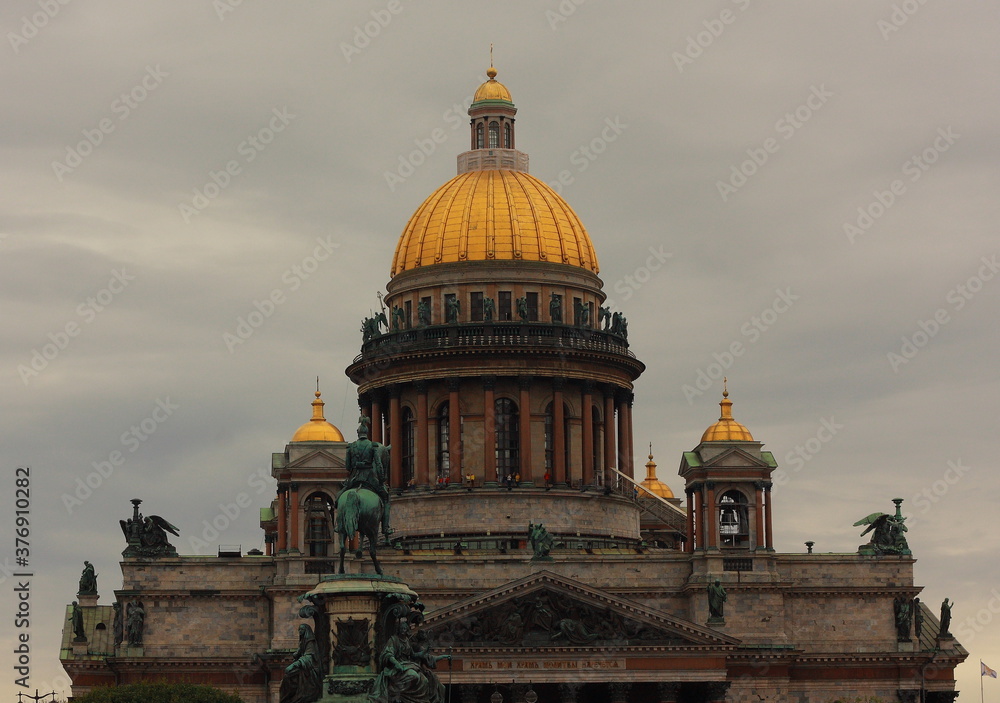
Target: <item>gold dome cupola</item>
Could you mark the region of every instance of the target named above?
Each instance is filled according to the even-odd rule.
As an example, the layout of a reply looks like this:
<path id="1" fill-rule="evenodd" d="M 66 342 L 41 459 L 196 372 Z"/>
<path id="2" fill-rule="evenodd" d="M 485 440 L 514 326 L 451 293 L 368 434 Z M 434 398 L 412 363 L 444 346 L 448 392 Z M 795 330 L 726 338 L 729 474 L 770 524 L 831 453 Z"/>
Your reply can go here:
<path id="1" fill-rule="evenodd" d="M 476 91 L 468 112 L 470 119 L 470 150 L 458 155 L 458 174 L 472 171 L 501 169 L 528 172 L 528 155 L 515 149 L 515 117 L 517 109 L 512 100 L 510 92 L 505 85 L 496 80 L 497 71 L 492 64 L 492 50 L 491 46 L 491 64 L 487 72 L 488 80 L 481 84 Z"/>
<path id="2" fill-rule="evenodd" d="M 721 412 L 719 420 L 708 428 L 704 433 L 701 442 L 730 442 L 737 441 L 754 442 L 753 437 L 748 429 L 733 418 L 731 408 L 733 404 L 728 398 L 728 392 L 724 381 L 723 399 L 720 403 Z"/>
<path id="3" fill-rule="evenodd" d="M 318 379 L 315 394 L 315 399 L 312 403 L 313 415 L 311 419 L 299 427 L 292 437 L 291 442 L 344 442 L 344 437 L 338 428 L 325 419 L 323 408 L 325 404 L 321 399 L 321 394 L 318 387 Z"/>

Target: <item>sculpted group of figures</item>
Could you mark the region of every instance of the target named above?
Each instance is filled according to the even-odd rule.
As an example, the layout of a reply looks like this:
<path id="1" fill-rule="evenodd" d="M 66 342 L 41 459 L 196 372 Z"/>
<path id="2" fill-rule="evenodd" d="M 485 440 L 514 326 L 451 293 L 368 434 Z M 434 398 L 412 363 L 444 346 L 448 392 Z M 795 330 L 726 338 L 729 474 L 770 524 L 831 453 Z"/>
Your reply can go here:
<path id="1" fill-rule="evenodd" d="M 445 703 L 445 688 L 434 671 L 438 662 L 451 656 L 433 654 L 426 635 L 420 628 L 423 622 L 423 605 L 409 596 L 392 595 L 383 600 L 375 627 L 376 675 L 374 679 L 329 680 L 328 692 L 332 694 L 353 695 L 365 693 L 372 703 Z M 331 661 L 337 666 L 368 667 L 372 662 L 372 648 L 368 645 L 371 626 L 367 620 L 347 620 L 338 622 L 333 651 L 329 653 L 330 625 L 319 597 L 309 597 L 310 603 L 299 610 L 300 617 L 313 619 L 314 627 L 302 622 L 299 627 L 299 644 L 292 663 L 286 668 L 280 687 L 280 703 L 313 703 L 322 697 L 324 677 Z"/>
<path id="2" fill-rule="evenodd" d="M 362 322 L 361 330 L 364 343 L 381 336 L 384 330 L 395 332 L 402 330 L 407 325 L 405 309 L 394 304 L 388 316 L 384 310 L 370 317 L 365 317 Z M 600 306 L 598 314 L 598 326 L 604 331 L 627 339 L 627 320 L 621 312 L 612 312 L 610 308 Z M 456 296 L 449 296 L 445 302 L 445 324 L 456 324 L 460 321 L 461 309 L 461 302 Z M 591 307 L 581 302 L 574 302 L 573 324 L 579 327 L 590 327 Z M 515 311 L 518 319 L 523 322 L 531 321 L 533 317 L 537 317 L 537 311 L 531 310 L 527 296 L 523 296 L 515 300 Z M 552 323 L 563 323 L 562 296 L 552 292 L 549 304 L 549 315 Z M 420 301 L 417 306 L 417 321 L 419 327 L 431 326 L 431 306 L 425 301 Z M 482 302 L 482 321 L 491 322 L 496 319 L 496 301 L 490 297 L 483 297 Z"/>

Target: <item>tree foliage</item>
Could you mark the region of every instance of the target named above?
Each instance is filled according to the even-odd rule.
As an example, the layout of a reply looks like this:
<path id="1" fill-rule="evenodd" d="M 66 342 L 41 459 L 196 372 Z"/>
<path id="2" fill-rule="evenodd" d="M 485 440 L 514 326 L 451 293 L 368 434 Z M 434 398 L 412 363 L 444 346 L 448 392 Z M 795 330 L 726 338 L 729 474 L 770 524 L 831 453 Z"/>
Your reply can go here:
<path id="1" fill-rule="evenodd" d="M 182 683 L 178 684 L 141 682 L 136 684 L 131 684 L 114 687 L 99 687 L 82 696 L 74 697 L 74 703 L 244 703 L 240 697 L 209 686 Z"/>

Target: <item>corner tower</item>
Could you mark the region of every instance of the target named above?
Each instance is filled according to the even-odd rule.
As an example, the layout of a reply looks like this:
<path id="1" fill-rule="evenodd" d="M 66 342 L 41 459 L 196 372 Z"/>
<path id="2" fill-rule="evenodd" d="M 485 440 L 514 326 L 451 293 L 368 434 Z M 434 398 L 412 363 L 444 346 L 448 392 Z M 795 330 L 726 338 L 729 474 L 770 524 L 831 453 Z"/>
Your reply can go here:
<path id="1" fill-rule="evenodd" d="M 346 373 L 358 385 L 361 410 L 372 418 L 372 438 L 392 445 L 390 487 L 404 493 L 394 505 L 399 536 L 523 535 L 529 522 L 544 519 L 550 532 L 586 533 L 595 538 L 638 538 L 638 515 L 618 472 L 633 477 L 631 406 L 634 381 L 645 368 L 629 349 L 624 316 L 607 310 L 597 257 L 588 232 L 570 205 L 544 182 L 528 174 L 528 155 L 515 149 L 515 104 L 492 65 L 469 110 L 471 150 L 458 156 L 458 174 L 431 194 L 414 212 L 400 236 L 390 270 L 384 321 L 367 322 L 361 352 Z M 426 507 L 408 515 L 406 488 L 424 496 L 451 497 L 448 506 Z M 580 525 L 563 508 L 581 499 L 608 503 Z"/>

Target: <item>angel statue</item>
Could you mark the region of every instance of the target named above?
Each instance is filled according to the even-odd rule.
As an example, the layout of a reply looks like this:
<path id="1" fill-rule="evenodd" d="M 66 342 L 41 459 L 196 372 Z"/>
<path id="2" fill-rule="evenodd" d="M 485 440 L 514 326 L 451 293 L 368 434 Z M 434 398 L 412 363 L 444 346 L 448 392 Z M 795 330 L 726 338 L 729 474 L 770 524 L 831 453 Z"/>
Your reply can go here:
<path id="1" fill-rule="evenodd" d="M 128 544 L 123 556 L 132 557 L 176 556 L 176 549 L 168 541 L 167 532 L 179 537 L 179 529 L 160 516 L 152 515 L 144 517 L 139 511 L 140 499 L 132 499 L 134 510 L 133 516 L 127 520 L 119 520 L 121 528 Z"/>
<path id="2" fill-rule="evenodd" d="M 865 531 L 861 533 L 861 537 L 872 531 L 872 536 L 867 544 L 859 547 L 859 552 L 868 552 L 876 554 L 909 554 L 910 552 L 907 541 L 903 533 L 909 531 L 904 523 L 906 518 L 901 515 L 900 509 L 901 499 L 893 499 L 896 506 L 896 514 L 892 515 L 880 512 L 873 513 L 856 522 L 854 526 L 868 525 Z"/>

